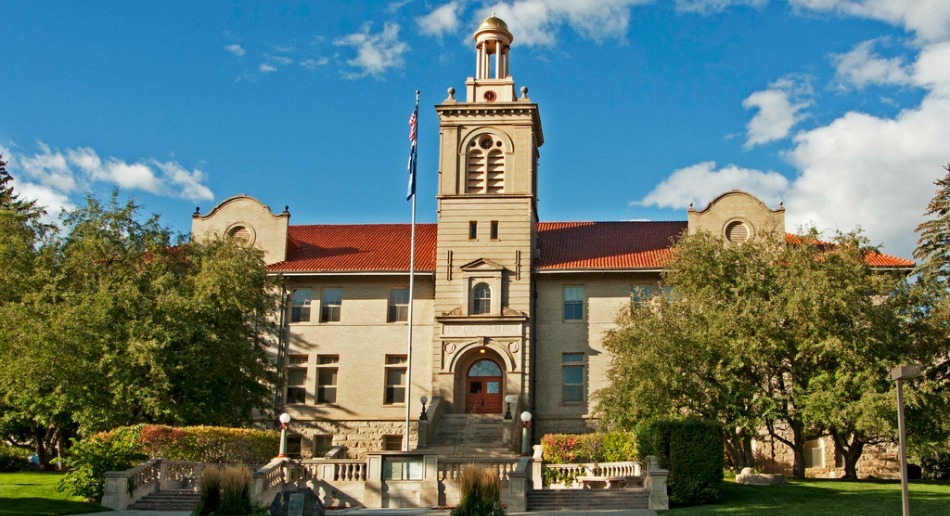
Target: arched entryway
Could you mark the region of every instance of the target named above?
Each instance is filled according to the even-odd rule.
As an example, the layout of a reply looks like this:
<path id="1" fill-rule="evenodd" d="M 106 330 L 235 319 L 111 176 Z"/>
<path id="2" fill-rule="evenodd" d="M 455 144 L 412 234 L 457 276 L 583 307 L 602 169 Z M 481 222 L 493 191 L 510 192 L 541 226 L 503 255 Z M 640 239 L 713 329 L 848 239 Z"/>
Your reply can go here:
<path id="1" fill-rule="evenodd" d="M 489 414 L 498 414 L 502 413 L 503 397 L 502 389 L 503 383 L 503 375 L 501 366 L 492 359 L 481 359 L 471 365 L 466 375 L 465 386 L 465 412 L 470 414 L 474 413 Z"/>

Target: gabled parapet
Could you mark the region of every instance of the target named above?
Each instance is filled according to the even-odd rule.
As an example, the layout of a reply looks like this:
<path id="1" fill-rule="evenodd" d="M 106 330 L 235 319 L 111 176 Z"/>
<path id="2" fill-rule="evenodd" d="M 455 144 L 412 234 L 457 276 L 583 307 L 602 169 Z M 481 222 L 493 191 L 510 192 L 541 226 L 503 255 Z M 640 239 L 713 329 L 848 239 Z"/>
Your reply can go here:
<path id="1" fill-rule="evenodd" d="M 193 216 L 191 238 L 196 241 L 211 235 L 228 235 L 245 240 L 248 244 L 262 249 L 265 253 L 264 258 L 267 265 L 285 260 L 287 255 L 288 239 L 288 228 L 290 216 L 287 206 L 282 213 L 274 214 L 269 207 L 252 197 L 240 194 L 223 201 L 204 216 L 197 209 Z"/>
<path id="2" fill-rule="evenodd" d="M 731 190 L 712 200 L 704 210 L 696 211 L 691 204 L 688 213 L 688 233 L 693 234 L 704 232 L 720 236 L 728 242 L 739 244 L 754 239 L 758 235 L 770 235 L 778 239 L 785 239 L 785 210 L 781 202 L 776 210 L 771 209 L 755 196 L 739 190 Z"/>

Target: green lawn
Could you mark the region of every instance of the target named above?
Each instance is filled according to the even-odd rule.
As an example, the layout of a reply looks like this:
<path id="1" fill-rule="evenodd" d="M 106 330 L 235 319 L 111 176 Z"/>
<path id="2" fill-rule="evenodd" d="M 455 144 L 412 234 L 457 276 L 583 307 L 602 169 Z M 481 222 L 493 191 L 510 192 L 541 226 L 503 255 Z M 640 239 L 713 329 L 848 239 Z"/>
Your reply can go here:
<path id="1" fill-rule="evenodd" d="M 66 495 L 57 491 L 56 487 L 62 475 L 55 473 L 30 473 L 0 473 L 0 515 L 58 515 L 84 513 L 108 510 L 95 503 L 86 502 L 79 498 Z"/>
<path id="2" fill-rule="evenodd" d="M 691 514 L 766 515 L 771 514 L 779 515 L 802 514 L 809 516 L 832 515 L 900 515 L 902 511 L 901 488 L 899 481 L 868 481 L 848 482 L 836 480 L 791 481 L 785 486 L 755 486 L 739 485 L 730 480 L 724 481 L 720 504 L 676 509 L 671 512 L 677 516 Z M 909 487 L 911 515 L 950 515 L 950 483 L 944 482 L 912 481 Z"/>

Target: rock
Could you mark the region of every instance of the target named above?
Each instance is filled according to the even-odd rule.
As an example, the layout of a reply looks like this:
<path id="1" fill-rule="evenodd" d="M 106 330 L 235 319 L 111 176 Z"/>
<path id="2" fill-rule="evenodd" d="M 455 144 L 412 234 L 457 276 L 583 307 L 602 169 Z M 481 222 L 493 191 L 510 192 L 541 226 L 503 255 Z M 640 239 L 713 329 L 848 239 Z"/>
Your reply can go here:
<path id="1" fill-rule="evenodd" d="M 743 475 L 750 475 L 754 474 L 754 469 L 750 467 L 746 467 L 741 470 L 740 474 Z"/>
<path id="2" fill-rule="evenodd" d="M 787 483 L 785 475 L 779 474 L 756 474 L 752 473 L 746 474 L 746 470 L 752 468 L 744 468 L 742 473 L 736 476 L 736 481 L 738 484 L 749 485 L 779 485 Z"/>

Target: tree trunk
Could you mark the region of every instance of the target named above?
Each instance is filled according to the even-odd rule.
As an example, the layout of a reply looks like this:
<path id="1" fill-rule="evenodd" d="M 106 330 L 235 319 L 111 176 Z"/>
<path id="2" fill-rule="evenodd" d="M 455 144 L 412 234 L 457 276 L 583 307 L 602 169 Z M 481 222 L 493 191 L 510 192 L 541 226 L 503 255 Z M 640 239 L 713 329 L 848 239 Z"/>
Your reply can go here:
<path id="1" fill-rule="evenodd" d="M 726 453 L 736 472 L 740 472 L 744 467 L 754 467 L 754 455 L 752 449 L 752 438 L 745 430 L 740 428 L 733 432 L 726 432 L 725 447 Z"/>
<path id="2" fill-rule="evenodd" d="M 852 433 L 849 440 L 847 435 L 841 434 L 832 428 L 831 433 L 835 445 L 836 451 L 844 460 L 844 468 L 845 472 L 842 478 L 850 480 L 857 480 L 856 465 L 862 454 L 865 442 L 858 437 L 857 434 Z"/>
<path id="3" fill-rule="evenodd" d="M 806 466 L 805 462 L 804 451 L 805 438 L 803 429 L 801 423 L 791 420 L 790 425 L 793 435 L 793 454 L 794 458 L 793 471 L 793 478 L 800 479 L 804 479 Z"/>

